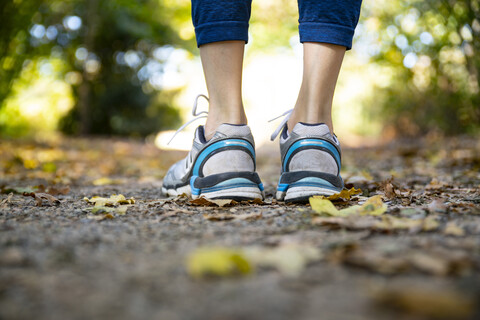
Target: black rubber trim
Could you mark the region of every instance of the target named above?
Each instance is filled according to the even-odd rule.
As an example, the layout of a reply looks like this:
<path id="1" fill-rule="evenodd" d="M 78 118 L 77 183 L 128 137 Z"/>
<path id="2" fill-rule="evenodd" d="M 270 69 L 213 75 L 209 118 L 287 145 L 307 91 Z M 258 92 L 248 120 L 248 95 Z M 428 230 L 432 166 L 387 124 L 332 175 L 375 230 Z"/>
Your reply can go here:
<path id="1" fill-rule="evenodd" d="M 286 172 L 282 174 L 279 183 L 282 184 L 291 184 L 300 180 L 304 178 L 311 177 L 315 177 L 320 178 L 330 183 L 336 187 L 343 188 L 344 185 L 343 180 L 340 176 L 335 175 L 326 173 L 314 171 L 300 171 L 296 172 Z"/>
<path id="2" fill-rule="evenodd" d="M 332 156 L 337 166 L 337 170 L 340 171 L 340 165 L 341 164 L 337 163 L 335 156 L 329 149 L 319 146 L 302 146 L 293 151 L 288 160 L 287 161 L 286 166 L 287 170 L 288 170 L 290 163 L 294 156 L 295 155 L 300 152 L 304 150 L 315 149 L 325 152 Z M 339 152 L 340 158 L 340 162 L 341 160 L 341 155 Z"/>
<path id="3" fill-rule="evenodd" d="M 226 173 L 214 174 L 203 178 L 199 177 L 195 179 L 194 186 L 196 188 L 202 189 L 205 188 L 212 187 L 219 183 L 230 179 L 239 178 L 244 178 L 257 184 L 260 184 L 261 182 L 259 175 L 255 172 L 228 172 Z"/>
<path id="4" fill-rule="evenodd" d="M 177 189 L 181 187 L 183 187 L 189 184 L 190 176 L 191 175 L 186 176 L 188 177 L 187 181 L 183 181 L 179 183 L 171 185 L 166 185 L 164 182 L 163 186 L 164 188 L 169 189 Z"/>

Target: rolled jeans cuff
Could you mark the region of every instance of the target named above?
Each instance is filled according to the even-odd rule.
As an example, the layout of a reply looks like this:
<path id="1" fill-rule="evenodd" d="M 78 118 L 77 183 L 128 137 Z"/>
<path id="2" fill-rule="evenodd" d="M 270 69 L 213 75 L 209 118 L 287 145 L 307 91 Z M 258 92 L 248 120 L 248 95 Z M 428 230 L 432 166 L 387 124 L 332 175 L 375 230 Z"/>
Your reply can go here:
<path id="1" fill-rule="evenodd" d="M 248 29 L 249 25 L 247 22 L 239 21 L 219 21 L 217 22 L 211 22 L 196 26 L 195 29 L 197 44 L 198 47 L 204 44 L 215 42 L 223 41 L 242 40 L 248 43 Z"/>
<path id="2" fill-rule="evenodd" d="M 345 26 L 335 24 L 312 22 L 300 22 L 299 27 L 300 43 L 309 42 L 314 42 L 327 43 L 344 46 L 349 50 L 351 49 L 352 45 L 352 41 L 354 34 L 355 29 Z"/>

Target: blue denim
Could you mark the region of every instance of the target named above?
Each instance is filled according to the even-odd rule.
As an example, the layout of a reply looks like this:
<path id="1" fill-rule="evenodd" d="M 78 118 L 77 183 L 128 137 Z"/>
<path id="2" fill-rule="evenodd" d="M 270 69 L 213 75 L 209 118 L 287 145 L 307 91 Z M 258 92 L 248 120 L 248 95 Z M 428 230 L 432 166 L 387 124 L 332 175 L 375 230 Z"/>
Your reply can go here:
<path id="1" fill-rule="evenodd" d="M 299 28 L 300 42 L 317 42 L 328 43 L 345 46 L 347 50 L 351 49 L 354 31 L 358 22 L 362 0 L 298 0 L 299 14 Z M 195 29 L 198 46 L 213 42 L 233 40 L 242 40 L 248 43 L 248 29 L 251 12 L 251 0 L 192 0 L 192 18 Z"/>

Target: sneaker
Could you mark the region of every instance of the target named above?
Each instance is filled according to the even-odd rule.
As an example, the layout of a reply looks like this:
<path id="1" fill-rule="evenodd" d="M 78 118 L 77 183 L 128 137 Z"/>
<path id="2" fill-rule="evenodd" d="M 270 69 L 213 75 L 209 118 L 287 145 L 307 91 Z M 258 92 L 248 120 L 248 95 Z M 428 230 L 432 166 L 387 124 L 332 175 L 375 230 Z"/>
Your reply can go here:
<path id="1" fill-rule="evenodd" d="M 282 124 L 283 128 L 280 138 L 280 146 L 282 169 L 281 174 L 277 188 L 276 198 L 281 201 L 290 202 L 308 202 L 309 197 L 316 195 L 331 195 L 340 192 L 343 188 L 344 184 L 340 175 L 341 163 L 341 156 L 340 145 L 335 135 L 330 133 L 328 126 L 324 123 L 316 124 L 297 123 L 290 134 L 288 132 L 285 120 Z M 272 141 L 277 136 L 272 135 Z"/>
<path id="2" fill-rule="evenodd" d="M 175 163 L 168 171 L 163 182 L 162 192 L 168 196 L 175 196 L 185 193 L 193 198 L 204 197 L 211 199 L 232 199 L 240 201 L 245 200 L 252 200 L 257 198 L 264 199 L 264 190 L 263 185 L 256 171 L 255 149 L 254 140 L 249 127 L 245 125 L 221 124 L 217 129 L 212 138 L 207 141 L 204 132 L 204 126 L 199 126 L 196 130 L 193 142 L 193 146 L 186 158 Z M 195 102 L 193 113 L 196 116 L 196 106 Z"/>

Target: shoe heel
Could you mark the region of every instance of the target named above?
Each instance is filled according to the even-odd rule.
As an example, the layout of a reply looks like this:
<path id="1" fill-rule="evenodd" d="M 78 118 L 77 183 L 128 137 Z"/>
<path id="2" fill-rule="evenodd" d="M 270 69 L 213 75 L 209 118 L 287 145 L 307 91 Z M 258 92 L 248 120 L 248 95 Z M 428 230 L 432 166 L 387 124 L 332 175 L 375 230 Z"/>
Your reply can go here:
<path id="1" fill-rule="evenodd" d="M 255 172 L 230 172 L 228 173 L 217 174 L 204 177 L 193 176 L 190 181 L 190 185 L 193 198 L 203 197 L 211 199 L 231 199 L 241 201 L 243 200 L 264 199 L 264 191 L 263 186 L 257 173 Z"/>

